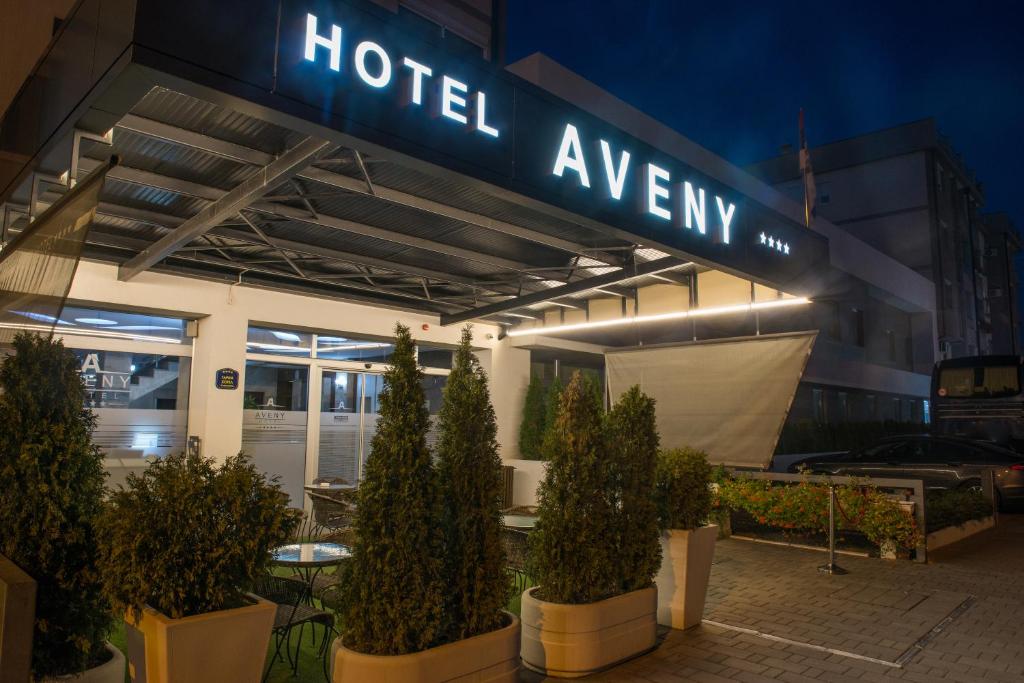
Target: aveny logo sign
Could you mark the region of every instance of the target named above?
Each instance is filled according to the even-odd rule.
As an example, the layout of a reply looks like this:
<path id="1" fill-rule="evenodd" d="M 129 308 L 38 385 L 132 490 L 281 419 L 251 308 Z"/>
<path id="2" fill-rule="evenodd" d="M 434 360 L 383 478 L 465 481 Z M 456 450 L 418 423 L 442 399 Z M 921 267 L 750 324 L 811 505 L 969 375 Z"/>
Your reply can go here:
<path id="1" fill-rule="evenodd" d="M 398 90 L 398 101 L 402 106 L 422 107 L 432 118 L 444 117 L 483 135 L 495 138 L 500 137 L 501 131 L 490 123 L 487 114 L 487 95 L 483 89 L 470 90 L 470 85 L 408 56 L 394 55 L 373 40 L 350 41 L 356 44 L 349 50 L 344 27 L 336 23 L 324 28 L 324 36 L 319 33 L 319 18 L 307 12 L 303 48 L 303 59 L 314 63 L 319 59 L 326 60 L 330 70 L 338 73 L 351 68 L 363 85 L 376 90 L 394 88 Z"/>
<path id="2" fill-rule="evenodd" d="M 670 170 L 649 162 L 643 163 L 634 171 L 633 156 L 625 149 L 613 150 L 609 142 L 603 139 L 595 140 L 589 162 L 577 127 L 566 123 L 552 168 L 552 174 L 560 178 L 574 176 L 581 187 L 591 189 L 591 165 L 594 157 L 600 159 L 597 163 L 602 171 L 594 182 L 603 186 L 605 199 L 616 202 L 621 201 L 628 176 L 632 173 L 637 184 L 637 211 L 671 223 L 678 228 L 697 231 L 701 235 L 707 235 L 710 222 L 714 228 L 713 240 L 728 245 L 731 240 L 731 228 L 735 212 L 735 204 L 726 201 L 720 196 L 714 195 L 713 216 L 709 213 L 708 197 L 705 189 L 686 180 L 674 182 Z"/>

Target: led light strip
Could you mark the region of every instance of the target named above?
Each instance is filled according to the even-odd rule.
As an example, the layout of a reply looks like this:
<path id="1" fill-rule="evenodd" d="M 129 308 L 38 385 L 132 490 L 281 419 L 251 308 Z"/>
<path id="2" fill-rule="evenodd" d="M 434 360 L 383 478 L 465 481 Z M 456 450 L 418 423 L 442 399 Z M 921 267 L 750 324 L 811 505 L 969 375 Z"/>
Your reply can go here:
<path id="1" fill-rule="evenodd" d="M 662 321 L 683 319 L 693 317 L 704 317 L 746 312 L 808 304 L 811 299 L 800 297 L 763 302 L 730 306 L 704 308 L 660 314 L 634 316 L 610 320 L 579 323 L 548 327 L 538 327 L 521 330 L 512 330 L 507 333 L 509 337 L 577 331 Z"/>
<path id="2" fill-rule="evenodd" d="M 47 325 L 4 323 L 0 322 L 0 328 L 48 332 L 52 330 L 55 335 L 69 335 L 113 338 L 176 344 L 180 345 L 184 342 L 179 339 L 125 333 L 112 330 L 79 328 L 60 326 L 53 328 Z"/>

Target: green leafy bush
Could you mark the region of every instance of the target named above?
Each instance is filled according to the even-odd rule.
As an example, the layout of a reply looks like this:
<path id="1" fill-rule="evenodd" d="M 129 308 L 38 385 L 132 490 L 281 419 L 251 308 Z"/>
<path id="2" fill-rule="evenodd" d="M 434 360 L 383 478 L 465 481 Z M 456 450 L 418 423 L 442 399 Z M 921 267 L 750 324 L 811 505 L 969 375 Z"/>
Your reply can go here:
<path id="1" fill-rule="evenodd" d="M 664 451 L 658 454 L 656 477 L 656 497 L 661 527 L 665 529 L 695 529 L 707 523 L 712 509 L 712 494 L 710 486 L 712 475 L 712 469 L 704 452 L 688 448 L 678 448 Z"/>
<path id="2" fill-rule="evenodd" d="M 612 537 L 607 540 L 615 546 L 616 573 L 622 593 L 648 587 L 661 562 L 661 548 L 659 536 L 659 517 L 655 494 L 655 476 L 658 459 L 659 438 L 655 420 L 655 401 L 641 392 L 638 386 L 634 386 L 622 395 L 607 417 L 605 444 L 609 469 L 608 494 L 612 497 L 613 519 Z"/>
<path id="3" fill-rule="evenodd" d="M 826 534 L 829 528 L 829 495 L 827 486 L 804 481 L 794 485 L 776 484 L 770 481 L 738 477 L 719 484 L 717 505 L 733 510 L 741 510 L 752 516 L 758 523 L 785 530 L 800 530 Z M 905 512 L 897 502 L 866 484 L 836 486 L 837 528 L 861 532 L 873 543 L 879 544 L 891 540 L 903 548 L 914 548 L 920 540 L 920 532 L 913 517 Z"/>
<path id="4" fill-rule="evenodd" d="M 972 489 L 934 490 L 926 490 L 926 523 L 928 533 L 944 528 L 955 526 L 961 526 L 967 522 L 973 520 L 983 519 L 993 514 L 992 504 L 982 492 Z"/>
<path id="5" fill-rule="evenodd" d="M 171 618 L 179 618 L 242 606 L 249 601 L 245 594 L 269 567 L 272 549 L 289 541 L 299 520 L 287 507 L 287 497 L 275 480 L 269 480 L 243 455 L 230 457 L 218 467 L 213 460 L 196 455 L 176 454 L 155 462 L 141 475 L 129 474 L 126 485 L 113 492 L 99 523 L 98 538 L 103 559 L 101 566 L 104 588 L 116 611 L 138 617 L 146 605 Z"/>
<path id="6" fill-rule="evenodd" d="M 549 385 L 545 394 L 544 403 L 545 407 L 544 428 L 544 433 L 541 440 L 541 459 L 544 459 L 544 440 L 547 432 L 553 425 L 560 409 L 563 386 L 559 378 L 555 376 Z"/>
<path id="7" fill-rule="evenodd" d="M 534 532 L 530 536 L 530 573 L 540 584 L 539 597 L 550 602 L 574 604 L 589 603 L 615 595 L 620 590 L 615 556 L 613 514 L 608 494 L 609 470 L 604 444 L 603 411 L 593 392 L 587 390 L 578 371 L 562 393 L 558 408 L 545 433 L 543 455 L 549 463 L 546 475 L 539 488 L 538 518 Z"/>
<path id="8" fill-rule="evenodd" d="M 444 400 L 439 416 L 439 435 L 436 455 L 442 504 L 442 526 L 444 533 L 445 580 L 447 601 L 445 610 L 446 640 L 452 641 L 492 631 L 504 625 L 503 609 L 510 595 L 511 583 L 506 569 L 501 508 L 502 482 L 495 413 L 490 398 L 487 377 L 471 349 L 472 330 L 467 326 L 464 330 L 444 392 Z"/>
<path id="9" fill-rule="evenodd" d="M 21 332 L 14 340 L 15 355 L 7 357 L 0 368 L 0 533 L 0 552 L 37 580 L 36 614 L 31 667 L 35 678 L 76 673 L 99 663 L 105 654 L 104 641 L 113 623 L 96 568 L 95 522 L 101 510 L 104 480 L 103 457 L 90 440 L 96 418 L 84 406 L 84 390 L 75 356 L 59 342 Z"/>
<path id="10" fill-rule="evenodd" d="M 405 654 L 425 649 L 442 642 L 446 586 L 443 580 L 443 542 L 436 472 L 425 440 L 430 424 L 422 384 L 423 374 L 415 363 L 414 344 L 408 328 L 397 324 L 394 352 L 384 378 L 385 388 L 380 397 L 380 415 L 359 493 L 354 525 L 353 556 L 347 565 L 342 598 L 343 641 L 347 647 L 366 654 L 385 655 Z"/>
<path id="11" fill-rule="evenodd" d="M 523 415 L 519 433 L 519 442 L 520 458 L 539 461 L 545 428 L 546 408 L 545 394 L 542 381 L 535 375 L 531 375 L 524 402 Z"/>

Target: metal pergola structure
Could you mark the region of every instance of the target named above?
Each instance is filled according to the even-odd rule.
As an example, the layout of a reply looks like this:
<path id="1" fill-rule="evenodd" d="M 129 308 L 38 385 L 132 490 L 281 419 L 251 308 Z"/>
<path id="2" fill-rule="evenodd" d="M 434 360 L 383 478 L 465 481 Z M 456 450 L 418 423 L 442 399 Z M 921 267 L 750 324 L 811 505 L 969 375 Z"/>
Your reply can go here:
<path id="1" fill-rule="evenodd" d="M 117 263 L 119 280 L 130 280 L 151 269 L 437 314 L 444 325 L 477 318 L 506 324 L 540 316 L 543 308 L 554 306 L 580 307 L 583 299 L 599 296 L 635 296 L 635 287 L 656 282 L 688 283 L 695 264 L 625 239 L 583 219 L 577 222 L 457 182 L 322 140 L 166 88 L 154 87 L 105 135 L 75 130 L 69 170 L 61 176 L 33 175 L 27 203 L 9 202 L 3 219 L 12 234 L 114 152 L 122 163 L 110 173 L 84 255 Z"/>

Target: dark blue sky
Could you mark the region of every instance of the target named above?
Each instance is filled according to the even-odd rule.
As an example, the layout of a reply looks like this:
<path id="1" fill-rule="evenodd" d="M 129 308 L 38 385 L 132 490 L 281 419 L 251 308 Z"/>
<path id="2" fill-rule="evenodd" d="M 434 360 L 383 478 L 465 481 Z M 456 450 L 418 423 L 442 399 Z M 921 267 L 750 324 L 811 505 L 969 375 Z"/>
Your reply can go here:
<path id="1" fill-rule="evenodd" d="M 718 154 L 740 165 L 775 155 L 781 143 L 797 144 L 797 110 L 804 107 L 810 144 L 815 145 L 922 118 L 932 116 L 985 185 L 987 211 L 1009 211 L 1019 230 L 1024 227 L 1019 168 L 1024 156 L 1024 3 L 961 0 L 957 2 L 756 2 L 657 0 L 508 0 L 509 62 L 539 50 Z"/>

